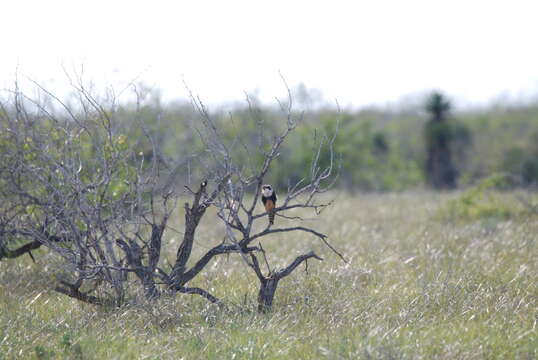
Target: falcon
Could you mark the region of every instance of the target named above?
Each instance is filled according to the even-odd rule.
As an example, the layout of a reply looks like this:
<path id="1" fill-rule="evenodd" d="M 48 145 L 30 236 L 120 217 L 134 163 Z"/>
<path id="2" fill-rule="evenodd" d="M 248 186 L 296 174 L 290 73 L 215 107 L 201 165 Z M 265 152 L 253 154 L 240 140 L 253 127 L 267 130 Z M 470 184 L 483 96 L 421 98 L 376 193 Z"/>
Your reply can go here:
<path id="1" fill-rule="evenodd" d="M 275 192 L 271 186 L 272 185 L 263 185 L 262 188 L 262 194 L 261 199 L 269 218 L 269 223 L 270 225 L 274 224 L 275 213 L 274 211 L 276 204 L 277 197 Z"/>

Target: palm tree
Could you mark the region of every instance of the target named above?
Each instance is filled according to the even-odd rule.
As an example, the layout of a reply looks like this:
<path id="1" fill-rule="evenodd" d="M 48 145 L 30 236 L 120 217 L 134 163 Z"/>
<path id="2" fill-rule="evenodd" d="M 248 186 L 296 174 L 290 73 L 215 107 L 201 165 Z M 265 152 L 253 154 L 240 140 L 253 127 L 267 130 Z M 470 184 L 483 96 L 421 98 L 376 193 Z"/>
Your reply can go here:
<path id="1" fill-rule="evenodd" d="M 431 116 L 425 127 L 425 136 L 427 151 L 426 174 L 428 183 L 435 188 L 442 189 L 448 189 L 456 187 L 457 172 L 452 162 L 451 143 L 453 139 L 453 134 L 452 127 L 448 120 L 448 115 L 451 108 L 451 103 L 444 95 L 439 92 L 433 92 L 428 98 L 426 102 L 425 108 Z"/>

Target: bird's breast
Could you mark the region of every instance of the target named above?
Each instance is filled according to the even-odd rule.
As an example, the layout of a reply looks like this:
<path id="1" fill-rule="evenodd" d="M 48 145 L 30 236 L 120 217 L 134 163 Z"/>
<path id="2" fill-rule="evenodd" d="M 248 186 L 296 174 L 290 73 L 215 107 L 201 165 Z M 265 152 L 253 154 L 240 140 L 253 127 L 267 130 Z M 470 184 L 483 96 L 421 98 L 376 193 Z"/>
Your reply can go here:
<path id="1" fill-rule="evenodd" d="M 264 203 L 266 211 L 270 211 L 270 210 L 274 209 L 275 206 L 273 200 L 269 198 L 267 200 L 266 198 L 265 205 Z"/>

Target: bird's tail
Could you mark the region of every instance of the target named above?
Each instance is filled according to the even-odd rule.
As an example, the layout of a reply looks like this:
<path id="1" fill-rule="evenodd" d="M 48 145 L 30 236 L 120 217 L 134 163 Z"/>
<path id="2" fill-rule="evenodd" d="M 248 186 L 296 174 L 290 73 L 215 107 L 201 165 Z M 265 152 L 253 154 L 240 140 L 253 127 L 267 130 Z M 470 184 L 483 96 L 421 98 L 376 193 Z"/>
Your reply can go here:
<path id="1" fill-rule="evenodd" d="M 269 222 L 271 225 L 274 224 L 275 212 L 274 210 L 270 210 L 268 214 L 269 220 Z"/>

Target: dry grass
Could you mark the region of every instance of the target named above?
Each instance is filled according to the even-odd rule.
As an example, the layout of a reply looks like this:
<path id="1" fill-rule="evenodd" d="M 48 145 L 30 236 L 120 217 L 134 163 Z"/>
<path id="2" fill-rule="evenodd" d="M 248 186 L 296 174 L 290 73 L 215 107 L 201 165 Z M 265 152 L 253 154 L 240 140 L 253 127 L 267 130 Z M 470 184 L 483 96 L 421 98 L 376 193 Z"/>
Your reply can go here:
<path id="1" fill-rule="evenodd" d="M 38 254 L 38 265 L 27 259 L 0 262 L 0 359 L 25 358 L 74 358 L 95 359 L 168 358 L 251 359 L 374 358 L 378 359 L 437 358 L 450 359 L 499 358 L 534 359 L 538 357 L 538 251 L 537 247 L 538 219 L 534 216 L 521 215 L 507 219 L 496 218 L 445 220 L 440 210 L 454 194 L 407 193 L 396 195 L 359 195 L 333 194 L 337 203 L 317 220 L 317 228 L 329 234 L 334 245 L 347 254 L 352 263 L 345 265 L 316 239 L 306 234 L 295 234 L 291 237 L 275 236 L 264 239 L 264 247 L 272 254 L 270 261 L 282 267 L 297 254 L 312 249 L 326 259 L 322 262 L 310 261 L 308 274 L 300 270 L 283 280 L 277 292 L 273 314 L 261 315 L 255 313 L 256 279 L 237 256 L 220 257 L 195 281 L 231 304 L 232 312 L 221 311 L 197 296 L 179 295 L 174 299 L 161 298 L 157 304 L 144 304 L 116 309 L 101 309 L 79 303 L 48 290 L 52 269 L 46 265 L 50 259 L 43 251 Z M 203 248 L 222 238 L 222 232 L 208 217 L 203 224 L 197 245 Z M 171 252 L 178 243 L 179 234 L 169 233 L 168 248 Z M 277 217 L 277 225 L 285 220 Z"/>

